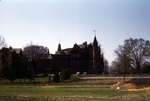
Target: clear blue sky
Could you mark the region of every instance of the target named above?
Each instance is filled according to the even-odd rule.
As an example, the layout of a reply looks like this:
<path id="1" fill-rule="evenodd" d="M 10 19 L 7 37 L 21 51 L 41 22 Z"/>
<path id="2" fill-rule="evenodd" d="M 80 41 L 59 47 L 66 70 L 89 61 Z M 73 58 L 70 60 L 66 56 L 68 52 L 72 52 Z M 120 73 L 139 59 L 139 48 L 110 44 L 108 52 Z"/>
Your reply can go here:
<path id="1" fill-rule="evenodd" d="M 100 45 L 104 53 L 104 57 L 110 62 L 115 59 L 114 52 L 118 45 L 122 45 L 124 40 L 130 38 L 130 37 L 135 38 L 143 38 L 146 40 L 150 40 L 150 0 L 0 0 L 0 34 L 4 37 L 6 41 L 8 46 L 12 46 L 14 48 L 22 48 L 31 41 L 36 44 L 45 46 L 49 48 L 51 53 L 55 53 L 57 49 L 59 43 L 61 43 L 62 49 L 64 48 L 73 47 L 74 43 L 81 44 L 85 41 L 89 43 L 93 41 L 95 35 L 93 30 L 96 30 L 96 35 Z"/>

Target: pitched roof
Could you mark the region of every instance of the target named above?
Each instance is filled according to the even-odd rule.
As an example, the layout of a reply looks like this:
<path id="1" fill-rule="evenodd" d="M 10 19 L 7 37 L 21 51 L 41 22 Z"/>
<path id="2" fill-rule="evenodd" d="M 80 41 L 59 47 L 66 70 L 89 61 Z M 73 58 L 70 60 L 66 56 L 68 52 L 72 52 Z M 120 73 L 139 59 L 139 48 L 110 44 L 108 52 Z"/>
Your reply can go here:
<path id="1" fill-rule="evenodd" d="M 89 44 L 84 45 L 86 44 L 81 44 L 79 45 L 78 45 L 83 51 L 86 47 L 87 46 L 91 45 Z"/>
<path id="2" fill-rule="evenodd" d="M 59 54 L 63 54 L 63 51 L 56 51 L 55 55 L 56 53 L 58 55 Z"/>
<path id="3" fill-rule="evenodd" d="M 58 45 L 58 50 L 56 51 L 61 51 L 61 44 Z"/>
<path id="4" fill-rule="evenodd" d="M 72 48 L 65 48 L 67 49 L 63 49 L 63 52 L 66 54 L 70 54 L 70 52 Z"/>
<path id="5" fill-rule="evenodd" d="M 93 43 L 94 46 L 98 46 L 97 40 L 95 35 Z"/>
<path id="6" fill-rule="evenodd" d="M 56 54 L 58 55 L 63 54 L 67 54 L 65 55 L 70 54 L 70 52 L 72 48 L 67 48 L 65 49 L 64 49 L 60 51 L 56 51 L 55 55 Z"/>
<path id="7" fill-rule="evenodd" d="M 83 45 L 78 45 L 81 49 L 85 48 L 85 45 L 81 44 Z"/>
<path id="8" fill-rule="evenodd" d="M 50 54 L 43 54 L 40 59 L 52 59 L 52 55 Z"/>

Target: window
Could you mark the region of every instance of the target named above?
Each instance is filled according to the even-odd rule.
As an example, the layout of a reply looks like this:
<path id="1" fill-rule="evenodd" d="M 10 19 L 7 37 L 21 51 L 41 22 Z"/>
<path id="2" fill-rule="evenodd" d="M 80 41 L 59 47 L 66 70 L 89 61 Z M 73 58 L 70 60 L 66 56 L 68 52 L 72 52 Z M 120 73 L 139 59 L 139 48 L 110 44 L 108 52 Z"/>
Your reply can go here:
<path id="1" fill-rule="evenodd" d="M 74 53 L 73 56 L 75 58 L 79 58 L 79 54 L 78 53 Z"/>
<path id="2" fill-rule="evenodd" d="M 73 65 L 79 65 L 79 60 L 73 60 Z"/>

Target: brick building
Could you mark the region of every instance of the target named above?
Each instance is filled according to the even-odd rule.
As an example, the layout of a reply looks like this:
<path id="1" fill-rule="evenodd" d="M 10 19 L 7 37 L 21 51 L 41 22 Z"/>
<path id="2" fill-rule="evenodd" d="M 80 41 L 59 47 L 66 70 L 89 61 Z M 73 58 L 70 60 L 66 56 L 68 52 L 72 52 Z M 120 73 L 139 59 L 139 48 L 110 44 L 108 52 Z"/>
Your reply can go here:
<path id="1" fill-rule="evenodd" d="M 101 73 L 103 72 L 104 64 L 103 58 L 103 54 L 101 53 L 101 49 L 99 45 L 98 44 L 96 37 L 95 35 L 93 43 L 87 44 L 87 42 L 85 42 L 82 44 L 74 44 L 73 48 L 61 49 L 61 44 L 58 45 L 58 49 L 54 55 L 53 56 L 53 63 L 54 63 L 53 67 L 55 71 L 61 71 L 63 69 L 68 68 L 71 72 L 72 73 L 81 72 L 81 73 L 85 72 L 94 74 Z"/>
<path id="2" fill-rule="evenodd" d="M 55 73 L 56 71 L 60 72 L 64 69 L 67 68 L 74 74 L 78 72 L 82 72 L 80 73 L 86 72 L 89 74 L 95 74 L 102 73 L 103 71 L 104 66 L 103 55 L 101 52 L 101 49 L 97 41 L 96 37 L 95 35 L 93 42 L 94 43 L 89 43 L 85 42 L 82 44 L 76 44 L 76 42 L 72 48 L 61 49 L 61 44 L 58 45 L 58 49 L 55 54 L 50 54 L 49 52 L 45 54 L 44 54 L 37 60 L 36 61 L 36 73 Z M 4 48 L 0 50 L 0 60 L 1 58 L 0 64 L 0 68 L 5 68 L 6 70 L 6 72 L 9 68 L 10 65 L 12 69 L 15 68 L 19 68 L 26 67 L 30 68 L 30 59 L 27 59 L 22 51 L 22 49 L 12 49 L 11 47 L 9 48 Z M 11 51 L 11 56 L 9 56 L 9 52 Z M 10 61 L 12 62 L 7 62 Z"/>

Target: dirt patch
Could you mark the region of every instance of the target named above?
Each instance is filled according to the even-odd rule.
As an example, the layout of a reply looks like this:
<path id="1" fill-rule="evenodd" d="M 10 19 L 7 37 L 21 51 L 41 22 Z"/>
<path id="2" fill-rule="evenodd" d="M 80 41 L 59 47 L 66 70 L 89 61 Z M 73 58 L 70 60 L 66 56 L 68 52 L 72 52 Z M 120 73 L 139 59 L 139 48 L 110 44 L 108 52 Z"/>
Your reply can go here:
<path id="1" fill-rule="evenodd" d="M 65 83 L 69 83 L 74 82 L 79 82 L 81 80 L 78 78 L 74 78 L 72 79 L 68 79 L 64 81 L 61 82 Z"/>
<path id="2" fill-rule="evenodd" d="M 131 83 L 128 83 L 122 86 L 128 89 L 137 89 L 137 86 L 135 84 Z"/>
<path id="3" fill-rule="evenodd" d="M 122 82 L 119 82 L 111 87 L 111 89 L 125 90 L 134 90 L 138 89 L 139 90 L 145 89 L 148 88 L 146 89 L 150 88 L 150 78 L 138 78 L 134 79 L 130 79 L 129 81 Z"/>
<path id="4" fill-rule="evenodd" d="M 22 94 L 20 95 L 19 96 L 19 97 L 23 97 L 28 98 L 30 96 Z"/>
<path id="5" fill-rule="evenodd" d="M 86 79 L 72 78 L 74 79 L 69 79 L 62 82 L 63 83 L 71 83 L 80 84 L 84 84 L 88 85 L 89 83 L 89 85 L 94 84 L 99 84 L 104 85 L 102 84 L 107 85 L 105 84 L 109 85 L 107 84 L 111 85 L 114 84 L 123 80 L 124 79 Z M 129 80 L 128 78 L 127 80 Z"/>

